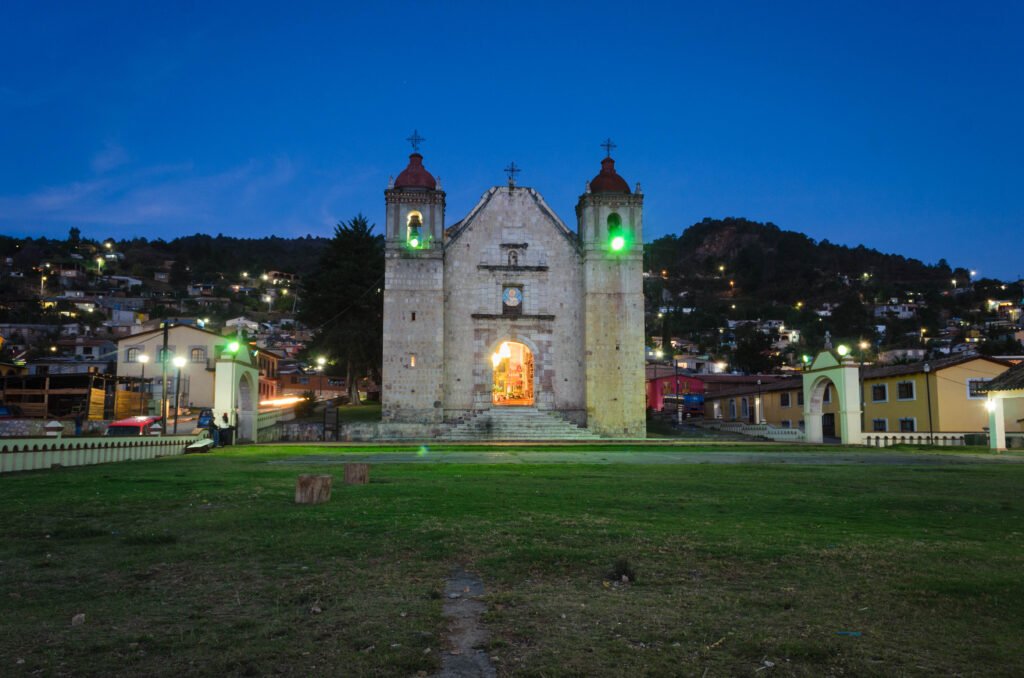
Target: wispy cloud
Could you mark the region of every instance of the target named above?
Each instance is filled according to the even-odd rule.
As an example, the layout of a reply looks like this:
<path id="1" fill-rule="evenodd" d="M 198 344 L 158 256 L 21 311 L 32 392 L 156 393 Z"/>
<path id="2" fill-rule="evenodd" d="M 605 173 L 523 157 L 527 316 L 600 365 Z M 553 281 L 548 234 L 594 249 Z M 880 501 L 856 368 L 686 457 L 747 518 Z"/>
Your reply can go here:
<path id="1" fill-rule="evenodd" d="M 108 142 L 101 151 L 96 154 L 92 159 L 91 164 L 93 171 L 100 174 L 108 172 L 127 163 L 130 159 L 126 150 L 119 144 Z"/>
<path id="2" fill-rule="evenodd" d="M 227 225 L 244 224 L 253 214 L 267 211 L 267 206 L 283 201 L 281 193 L 295 183 L 297 170 L 288 158 L 281 157 L 270 161 L 254 160 L 210 174 L 198 174 L 191 164 L 155 166 L 120 172 L 112 171 L 125 162 L 128 154 L 114 146 L 101 152 L 93 162 L 94 169 L 108 172 L 86 180 L 45 188 L 23 195 L 0 195 L 0 224 L 22 230 L 29 226 L 48 225 L 92 225 L 100 227 L 133 227 L 135 231 L 146 235 L 146 229 L 167 230 L 222 228 Z"/>

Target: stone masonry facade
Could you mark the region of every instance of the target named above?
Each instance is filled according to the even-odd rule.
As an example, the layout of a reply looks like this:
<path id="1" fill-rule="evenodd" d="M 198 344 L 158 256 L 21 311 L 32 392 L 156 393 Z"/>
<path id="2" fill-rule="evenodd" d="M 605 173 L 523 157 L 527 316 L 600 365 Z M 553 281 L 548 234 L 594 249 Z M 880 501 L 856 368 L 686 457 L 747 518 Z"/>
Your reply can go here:
<path id="1" fill-rule="evenodd" d="M 445 195 L 414 152 L 409 165 L 386 190 L 386 258 L 382 392 L 384 424 L 438 424 L 460 421 L 501 405 L 492 402 L 493 368 L 491 359 L 506 341 L 524 345 L 532 356 L 532 405 L 607 437 L 643 437 L 645 433 L 644 388 L 644 325 L 642 279 L 642 194 L 630 190 L 608 157 L 577 206 L 577 232 L 568 228 L 534 189 L 509 184 L 488 189 L 466 217 L 446 229 L 444 222 Z"/>

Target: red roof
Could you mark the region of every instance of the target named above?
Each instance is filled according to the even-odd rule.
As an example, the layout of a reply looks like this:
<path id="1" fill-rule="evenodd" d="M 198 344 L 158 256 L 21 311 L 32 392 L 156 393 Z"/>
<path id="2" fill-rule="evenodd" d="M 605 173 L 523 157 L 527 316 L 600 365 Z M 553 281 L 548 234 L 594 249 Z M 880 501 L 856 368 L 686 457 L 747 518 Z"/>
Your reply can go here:
<path id="1" fill-rule="evenodd" d="M 602 162 L 602 168 L 600 172 L 590 183 L 590 189 L 592 193 L 614 192 L 625 193 L 631 193 L 630 189 L 626 181 L 615 171 L 614 164 L 614 160 L 610 157 L 606 157 Z"/>
<path id="2" fill-rule="evenodd" d="M 411 188 L 436 189 L 436 180 L 425 168 L 422 163 L 423 157 L 421 154 L 415 152 L 408 157 L 410 158 L 409 165 L 399 174 L 394 183 L 394 188 Z"/>

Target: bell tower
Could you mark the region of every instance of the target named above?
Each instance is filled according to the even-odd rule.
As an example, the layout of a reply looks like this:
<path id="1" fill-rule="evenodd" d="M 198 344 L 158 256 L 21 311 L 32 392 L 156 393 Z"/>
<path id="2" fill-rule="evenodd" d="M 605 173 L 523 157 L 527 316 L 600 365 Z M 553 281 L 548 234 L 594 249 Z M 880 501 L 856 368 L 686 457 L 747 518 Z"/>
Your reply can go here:
<path id="1" fill-rule="evenodd" d="M 644 327 L 642 211 L 643 197 L 638 184 L 635 193 L 617 172 L 610 151 L 614 146 L 609 139 L 604 145 L 607 151 L 598 175 L 589 182 L 576 207 L 579 243 L 583 259 L 585 394 L 588 428 L 606 437 L 646 437 L 644 351 Z"/>
<path id="2" fill-rule="evenodd" d="M 443 416 L 444 333 L 443 250 L 445 195 L 435 178 L 425 169 L 418 147 L 424 139 L 415 132 L 409 139 L 413 146 L 408 165 L 386 188 L 385 280 L 383 309 L 382 417 L 384 421 L 418 423 L 441 423 Z"/>

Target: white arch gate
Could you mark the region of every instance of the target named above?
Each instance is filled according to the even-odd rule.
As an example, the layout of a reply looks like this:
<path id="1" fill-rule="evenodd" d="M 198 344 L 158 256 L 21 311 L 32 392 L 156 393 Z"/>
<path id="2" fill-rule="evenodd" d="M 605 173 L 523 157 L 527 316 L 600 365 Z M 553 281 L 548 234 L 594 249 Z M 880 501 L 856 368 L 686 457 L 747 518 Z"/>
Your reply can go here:
<path id="1" fill-rule="evenodd" d="M 829 383 L 833 384 L 838 399 L 840 436 L 843 444 L 862 444 L 861 411 L 859 370 L 857 364 L 849 357 L 841 360 L 830 351 L 822 351 L 816 357 L 808 370 L 803 373 L 805 438 L 806 442 L 817 443 L 823 442 L 822 420 L 822 408 L 825 389 Z"/>

